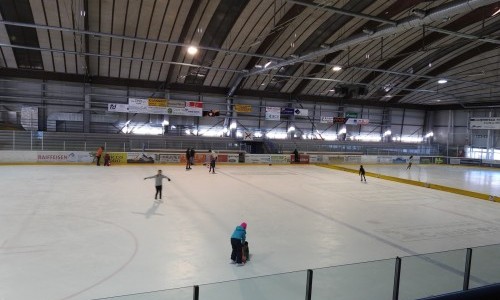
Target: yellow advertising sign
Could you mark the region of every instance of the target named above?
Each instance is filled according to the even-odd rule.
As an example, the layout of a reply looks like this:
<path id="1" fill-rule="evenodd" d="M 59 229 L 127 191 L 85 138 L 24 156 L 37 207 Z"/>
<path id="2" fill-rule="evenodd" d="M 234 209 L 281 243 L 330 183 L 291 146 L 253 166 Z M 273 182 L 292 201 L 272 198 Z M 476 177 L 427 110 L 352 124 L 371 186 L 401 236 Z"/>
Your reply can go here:
<path id="1" fill-rule="evenodd" d="M 108 152 L 108 154 L 110 154 L 111 162 L 112 166 L 114 164 L 126 164 L 127 162 L 127 153 L 123 152 Z"/>
<path id="2" fill-rule="evenodd" d="M 237 112 L 243 113 L 247 113 L 252 112 L 252 107 L 251 105 L 235 104 L 234 106 L 234 110 Z"/>
<path id="3" fill-rule="evenodd" d="M 161 98 L 148 98 L 148 106 L 159 107 L 167 107 L 168 103 L 167 99 Z"/>

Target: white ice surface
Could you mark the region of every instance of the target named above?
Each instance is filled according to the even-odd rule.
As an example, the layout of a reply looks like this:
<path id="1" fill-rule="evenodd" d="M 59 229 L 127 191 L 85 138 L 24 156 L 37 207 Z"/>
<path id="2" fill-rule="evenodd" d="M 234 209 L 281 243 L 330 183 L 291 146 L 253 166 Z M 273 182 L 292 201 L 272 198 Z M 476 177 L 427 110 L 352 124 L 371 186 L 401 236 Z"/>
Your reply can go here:
<path id="1" fill-rule="evenodd" d="M 18 300 L 35 299 L 90 299 L 235 279 L 297 270 L 499 243 L 500 239 L 500 204 L 368 177 L 368 184 L 360 183 L 358 175 L 312 166 L 220 166 L 216 175 L 209 174 L 204 166 L 194 166 L 192 171 L 185 171 L 182 166 L 126 166 L 98 167 L 90 166 L 0 166 L 0 299 Z M 252 261 L 242 268 L 229 264 L 230 245 L 229 238 L 233 230 L 242 220 L 248 222 L 248 239 L 251 245 Z M 164 203 L 154 203 L 154 181 L 142 178 L 155 174 L 160 167 L 173 181 L 164 183 Z M 454 178 L 457 172 L 446 172 L 447 178 Z M 474 181 L 475 175 L 463 178 Z M 479 186 L 485 182 L 468 182 Z"/>

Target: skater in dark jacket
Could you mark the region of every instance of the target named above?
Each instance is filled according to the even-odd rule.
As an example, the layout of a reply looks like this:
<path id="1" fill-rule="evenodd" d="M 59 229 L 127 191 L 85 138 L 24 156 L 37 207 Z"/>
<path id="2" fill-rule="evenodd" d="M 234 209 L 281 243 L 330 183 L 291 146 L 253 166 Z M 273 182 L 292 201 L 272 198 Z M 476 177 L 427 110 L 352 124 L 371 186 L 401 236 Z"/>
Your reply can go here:
<path id="1" fill-rule="evenodd" d="M 246 238 L 246 231 L 247 225 L 244 221 L 241 225 L 237 226 L 234 231 L 231 237 L 231 242 L 232 248 L 231 259 L 232 263 L 236 263 L 240 266 L 244 265 L 243 261 L 242 260 L 242 248 L 245 242 Z"/>
<path id="2" fill-rule="evenodd" d="M 104 166 L 110 166 L 110 162 L 111 158 L 109 153 L 106 153 L 104 157 Z"/>
<path id="3" fill-rule="evenodd" d="M 361 178 L 361 181 L 363 181 L 363 178 L 366 183 L 365 170 L 363 167 L 363 165 L 360 165 L 359 174 Z"/>
<path id="4" fill-rule="evenodd" d="M 191 152 L 190 148 L 187 148 L 186 153 L 186 170 L 187 170 L 191 169 Z"/>

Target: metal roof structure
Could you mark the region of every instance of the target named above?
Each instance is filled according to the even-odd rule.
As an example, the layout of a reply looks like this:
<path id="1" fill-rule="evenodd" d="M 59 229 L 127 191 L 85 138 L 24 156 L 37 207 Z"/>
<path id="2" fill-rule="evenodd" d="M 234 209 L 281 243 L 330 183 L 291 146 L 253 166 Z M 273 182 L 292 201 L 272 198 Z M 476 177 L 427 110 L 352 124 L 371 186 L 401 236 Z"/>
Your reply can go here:
<path id="1" fill-rule="evenodd" d="M 233 95 L 327 101 L 341 99 L 367 105 L 457 107 L 494 106 L 500 104 L 500 1 L 484 0 L 385 0 L 381 1 L 367 0 L 139 0 L 1 0 L 0 8 L 0 76 L 6 76 L 145 87 L 157 89 L 219 94 L 229 97 Z M 198 52 L 191 56 L 187 51 L 190 46 L 197 46 Z"/>

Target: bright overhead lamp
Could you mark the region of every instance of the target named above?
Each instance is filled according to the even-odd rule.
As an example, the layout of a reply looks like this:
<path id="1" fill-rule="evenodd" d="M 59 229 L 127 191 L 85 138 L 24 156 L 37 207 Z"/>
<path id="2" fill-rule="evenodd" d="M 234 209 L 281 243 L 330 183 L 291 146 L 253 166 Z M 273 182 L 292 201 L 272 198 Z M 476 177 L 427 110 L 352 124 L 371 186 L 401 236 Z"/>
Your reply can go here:
<path id="1" fill-rule="evenodd" d="M 500 9 L 499 9 L 494 13 L 493 12 L 492 17 L 500 13 Z"/>
<path id="2" fill-rule="evenodd" d="M 294 126 L 290 126 L 288 129 L 288 133 L 289 132 L 295 131 L 295 127 Z"/>
<path id="3" fill-rule="evenodd" d="M 342 67 L 337 65 L 332 67 L 332 71 L 337 72 L 342 70 Z"/>
<path id="4" fill-rule="evenodd" d="M 187 49 L 187 53 L 191 55 L 195 55 L 198 51 L 198 48 L 193 46 L 191 46 Z"/>
<path id="5" fill-rule="evenodd" d="M 445 79 L 439 79 L 438 82 L 439 84 L 443 84 L 447 83 L 447 80 Z"/>
<path id="6" fill-rule="evenodd" d="M 272 62 L 273 61 L 271 61 L 267 62 L 264 66 L 264 68 L 266 68 L 270 66 Z"/>

